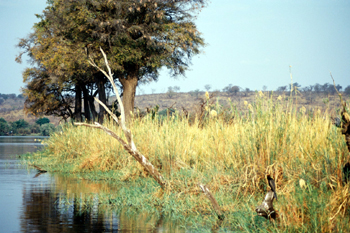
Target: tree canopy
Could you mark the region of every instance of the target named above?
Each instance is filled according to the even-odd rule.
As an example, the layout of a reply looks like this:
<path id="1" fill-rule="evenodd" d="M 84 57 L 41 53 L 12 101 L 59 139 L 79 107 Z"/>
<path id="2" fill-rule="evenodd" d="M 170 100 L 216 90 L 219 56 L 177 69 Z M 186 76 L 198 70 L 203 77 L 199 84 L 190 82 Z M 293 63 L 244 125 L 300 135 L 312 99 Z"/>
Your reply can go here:
<path id="1" fill-rule="evenodd" d="M 48 118 L 44 117 L 42 118 L 38 118 L 40 119 L 36 120 L 36 124 L 39 124 L 41 127 L 41 125 L 50 123 L 50 120 Z"/>
<path id="2" fill-rule="evenodd" d="M 20 61 L 22 53 L 28 53 L 36 67 L 28 68 L 24 73 L 24 79 L 26 86 L 23 91 L 27 98 L 26 107 L 29 112 L 35 113 L 40 112 L 52 114 L 65 113 L 61 116 L 68 116 L 78 119 L 82 113 L 87 120 L 98 117 L 92 99 L 96 96 L 104 103 L 108 102 L 106 95 L 109 91 L 105 77 L 97 70 L 89 65 L 87 61 L 89 56 L 98 66 L 103 67 L 103 60 L 99 50 L 100 46 L 107 53 L 111 68 L 114 74 L 114 79 L 123 91 L 123 101 L 127 117 L 133 111 L 136 88 L 138 84 L 157 80 L 160 68 L 165 67 L 169 69 L 171 76 L 184 75 L 190 64 L 193 56 L 199 53 L 204 41 L 194 22 L 196 15 L 206 4 L 206 0 L 75 0 L 50 0 L 47 7 L 42 15 L 37 16 L 42 20 L 34 26 L 34 32 L 26 38 L 21 40 L 19 45 L 23 50 L 16 60 Z M 42 102 L 50 102 L 50 106 L 42 107 Z M 84 113 L 81 109 L 81 102 L 84 98 Z M 103 111 L 100 110 L 99 118 L 103 118 Z M 69 111 L 73 108 L 74 112 Z"/>

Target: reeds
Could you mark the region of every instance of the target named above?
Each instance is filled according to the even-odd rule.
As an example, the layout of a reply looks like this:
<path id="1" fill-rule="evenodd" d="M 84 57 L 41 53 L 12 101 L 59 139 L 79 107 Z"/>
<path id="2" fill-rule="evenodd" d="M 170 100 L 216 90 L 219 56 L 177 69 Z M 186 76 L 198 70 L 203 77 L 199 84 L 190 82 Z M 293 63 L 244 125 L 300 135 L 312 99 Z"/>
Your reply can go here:
<path id="1" fill-rule="evenodd" d="M 285 231 L 345 231 L 350 229 L 348 223 L 350 219 L 348 190 L 350 184 L 344 184 L 341 169 L 350 156 L 340 129 L 332 125 L 329 112 L 316 109 L 295 108 L 292 101 L 265 95 L 259 92 L 254 103 L 246 103 L 246 109 L 241 112 L 235 111 L 234 106 L 226 110 L 215 104 L 209 102 L 200 118 L 194 118 L 189 125 L 189 119 L 176 114 L 165 119 L 148 115 L 142 118 L 134 118 L 130 126 L 136 146 L 162 174 L 172 191 L 160 191 L 156 183 L 148 177 L 148 173 L 111 137 L 101 130 L 82 127 L 76 127 L 69 124 L 62 127 L 62 131 L 54 134 L 45 142 L 48 146 L 45 151 L 34 155 L 34 159 L 47 170 L 83 174 L 91 179 L 103 179 L 118 182 L 124 181 L 124 186 L 136 187 L 129 182 L 139 183 L 143 177 L 148 184 L 147 193 L 139 197 L 149 207 L 155 205 L 154 209 L 170 216 L 174 215 L 180 218 L 190 216 L 202 216 L 201 222 L 210 225 L 215 225 L 215 213 L 210 220 L 206 214 L 214 212 L 198 187 L 198 183 L 206 184 L 214 195 L 226 217 L 221 227 L 229 229 L 255 229 L 256 225 L 246 223 L 257 216 L 254 209 L 260 203 L 267 191 L 266 173 L 275 180 L 279 200 L 274 202 L 274 207 L 278 213 L 279 218 L 274 226 Z M 105 126 L 122 136 L 122 130 L 107 118 Z M 126 197 L 136 202 L 131 191 Z M 194 220 L 186 224 L 198 226 Z M 302 187 L 298 184 L 301 178 L 304 182 Z M 142 209 L 145 204 L 134 204 Z M 272 226 L 262 224 L 267 230 Z M 110 198 L 119 199 L 118 195 Z"/>

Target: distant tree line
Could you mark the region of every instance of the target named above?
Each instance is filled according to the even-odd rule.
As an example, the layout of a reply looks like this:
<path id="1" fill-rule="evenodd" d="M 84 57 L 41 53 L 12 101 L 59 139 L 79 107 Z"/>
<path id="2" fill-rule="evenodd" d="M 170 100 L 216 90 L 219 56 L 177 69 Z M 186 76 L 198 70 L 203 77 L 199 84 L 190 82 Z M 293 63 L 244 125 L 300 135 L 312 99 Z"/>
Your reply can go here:
<path id="1" fill-rule="evenodd" d="M 349 85 L 343 89 L 344 88 L 340 85 L 339 84 L 334 87 L 334 85 L 330 83 L 326 83 L 322 84 L 316 83 L 317 84 L 302 87 L 299 83 L 295 82 L 295 83 L 283 86 L 278 87 L 276 90 L 277 91 L 283 92 L 286 91 L 297 90 L 301 92 L 311 92 L 319 94 L 321 93 L 326 94 L 336 94 L 336 92 L 335 87 L 339 92 L 343 91 L 345 94 L 349 95 L 350 93 L 350 85 Z"/>
<path id="2" fill-rule="evenodd" d="M 23 95 L 21 94 L 18 95 L 14 94 L 4 94 L 0 93 L 0 99 L 4 99 L 4 100 L 8 99 L 23 98 Z"/>
<path id="3" fill-rule="evenodd" d="M 333 84 L 328 83 L 322 84 L 317 83 L 313 85 L 302 87 L 299 83 L 295 82 L 295 83 L 283 86 L 278 87 L 276 90 L 277 92 L 294 91 L 313 93 L 321 94 L 336 94 L 336 91 Z M 236 95 L 241 92 L 242 93 L 246 94 L 252 91 L 248 88 L 242 88 L 236 85 L 229 84 L 221 90 L 221 91 L 229 94 Z M 350 85 L 349 85 L 343 89 L 343 88 L 340 84 L 336 85 L 336 89 L 340 92 L 342 92 L 347 95 L 350 95 Z M 201 91 L 198 89 L 188 92 L 193 96 L 198 96 L 198 95 Z M 209 91 L 211 89 L 211 85 L 208 84 L 204 86 L 204 90 Z M 267 86 L 264 85 L 262 89 L 264 90 L 262 91 L 267 91 Z M 214 91 L 218 93 L 219 90 Z"/>
<path id="4" fill-rule="evenodd" d="M 10 99 L 14 99 L 18 98 L 22 99 L 24 98 L 22 94 L 17 95 L 15 94 L 1 94 L 0 92 L 0 106 L 3 102 L 4 103 L 5 100 Z"/>
<path id="5" fill-rule="evenodd" d="M 23 119 L 18 120 L 13 122 L 7 122 L 4 118 L 0 118 L 0 136 L 27 135 L 35 135 L 48 136 L 55 131 L 55 125 L 51 124 L 49 119 L 44 117 L 43 118 L 39 118 L 35 123 L 36 124 L 29 124 L 28 122 Z"/>

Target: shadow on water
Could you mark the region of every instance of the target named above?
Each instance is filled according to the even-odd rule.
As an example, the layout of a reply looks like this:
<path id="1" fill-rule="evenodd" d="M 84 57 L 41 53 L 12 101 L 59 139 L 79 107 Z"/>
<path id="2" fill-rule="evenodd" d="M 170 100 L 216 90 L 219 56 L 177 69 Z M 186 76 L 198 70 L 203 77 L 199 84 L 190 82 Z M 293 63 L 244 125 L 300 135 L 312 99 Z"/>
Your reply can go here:
<path id="1" fill-rule="evenodd" d="M 21 165 L 17 156 L 29 152 L 33 152 L 42 148 L 38 137 L 0 137 L 0 204 L 1 208 L 0 215 L 0 232 L 113 232 L 181 232 L 182 230 L 178 228 L 171 222 L 164 220 L 162 216 L 158 217 L 142 213 L 131 213 L 127 210 L 117 210 L 108 205 L 104 205 L 100 204 L 99 197 L 99 193 L 115 193 L 118 187 L 102 182 L 95 182 L 87 180 L 68 177 L 47 173 L 40 173 L 34 168 Z"/>

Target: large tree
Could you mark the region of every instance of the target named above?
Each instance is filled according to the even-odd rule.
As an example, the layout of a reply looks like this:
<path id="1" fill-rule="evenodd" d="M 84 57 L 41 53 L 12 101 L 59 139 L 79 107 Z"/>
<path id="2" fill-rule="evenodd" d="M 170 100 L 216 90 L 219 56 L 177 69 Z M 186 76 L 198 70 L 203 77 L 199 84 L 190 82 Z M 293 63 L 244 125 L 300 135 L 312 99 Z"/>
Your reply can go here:
<path id="1" fill-rule="evenodd" d="M 196 15 L 205 4 L 206 0 L 74 0 L 50 0 L 48 6 L 41 16 L 41 22 L 35 25 L 35 43 L 30 46 L 29 52 L 35 60 L 43 66 L 48 72 L 56 77 L 59 84 L 68 83 L 77 85 L 83 89 L 92 83 L 96 89 L 100 100 L 105 98 L 105 80 L 96 69 L 88 66 L 87 56 L 91 57 L 97 65 L 103 66 L 103 61 L 99 50 L 100 46 L 107 54 L 116 81 L 121 85 L 123 92 L 123 101 L 127 119 L 133 110 L 136 88 L 139 83 L 157 80 L 160 67 L 167 67 L 171 72 L 171 76 L 184 75 L 189 65 L 192 57 L 200 52 L 200 47 L 204 44 L 203 40 L 194 23 Z M 84 95 L 84 100 L 89 97 Z"/>

